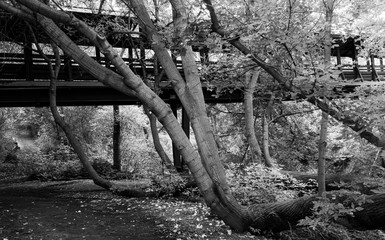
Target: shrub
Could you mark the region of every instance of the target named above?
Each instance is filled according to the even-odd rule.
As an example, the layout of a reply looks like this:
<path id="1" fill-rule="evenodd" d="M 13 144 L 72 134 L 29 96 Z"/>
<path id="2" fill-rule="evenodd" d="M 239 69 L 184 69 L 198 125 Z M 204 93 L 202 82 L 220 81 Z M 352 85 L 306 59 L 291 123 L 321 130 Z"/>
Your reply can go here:
<path id="1" fill-rule="evenodd" d="M 151 187 L 155 192 L 159 192 L 160 195 L 167 195 L 167 196 L 176 194 L 180 192 L 185 187 L 186 183 L 187 183 L 185 179 L 183 178 L 178 174 L 170 173 L 171 174 L 158 175 L 154 175 L 151 179 Z"/>
<path id="2" fill-rule="evenodd" d="M 308 194 L 312 193 L 312 188 L 309 189 L 307 185 L 287 175 L 280 173 L 278 169 L 270 169 L 258 164 L 251 164 L 242 169 L 236 164 L 229 164 L 229 167 L 226 171 L 227 177 L 229 181 L 229 184 L 233 191 L 234 197 L 238 199 L 243 205 L 247 205 L 254 204 L 287 200 L 295 198 L 300 194 Z"/>
<path id="3" fill-rule="evenodd" d="M 50 154 L 43 154 L 39 152 L 26 151 L 19 153 L 19 160 L 17 168 L 17 174 L 27 176 L 31 181 L 36 179 L 41 180 L 63 180 L 76 177 L 80 175 L 81 165 L 79 161 L 75 159 L 76 160 L 61 161 L 53 159 L 55 158 Z"/>
<path id="4" fill-rule="evenodd" d="M 304 219 L 300 220 L 298 224 L 300 226 L 306 226 L 312 228 L 313 230 L 319 228 L 327 228 L 334 222 L 341 218 L 346 216 L 353 217 L 355 212 L 363 210 L 362 205 L 366 202 L 370 202 L 366 198 L 366 196 L 361 194 L 357 192 L 344 191 L 340 191 L 335 194 L 333 193 L 326 197 L 321 197 L 316 201 L 314 201 L 313 211 L 313 215 Z"/>
<path id="5" fill-rule="evenodd" d="M 95 160 L 94 158 L 92 165 L 96 172 L 100 175 L 105 178 L 112 178 L 114 175 L 116 171 L 113 168 L 112 164 L 106 160 L 100 158 L 96 158 Z"/>

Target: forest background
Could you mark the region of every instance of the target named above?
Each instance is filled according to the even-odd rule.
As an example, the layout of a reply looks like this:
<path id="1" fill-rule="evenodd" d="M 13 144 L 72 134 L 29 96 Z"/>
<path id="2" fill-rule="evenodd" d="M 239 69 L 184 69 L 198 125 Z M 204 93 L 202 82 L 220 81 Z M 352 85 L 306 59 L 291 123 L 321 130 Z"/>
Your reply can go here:
<path id="1" fill-rule="evenodd" d="M 254 189 L 261 187 L 261 177 L 254 177 L 264 171 L 275 171 L 279 169 L 298 172 L 315 173 L 320 159 L 326 159 L 326 173 L 353 174 L 349 179 L 375 178 L 378 183 L 383 176 L 385 163 L 382 152 L 383 112 L 383 88 L 380 83 L 374 87 L 362 86 L 352 93 L 336 97 L 333 91 L 341 82 L 339 69 L 334 67 L 334 59 L 324 51 L 333 47 L 330 38 L 330 33 L 339 33 L 343 38 L 360 36 L 363 40 L 360 55 L 365 60 L 371 54 L 381 57 L 383 53 L 382 27 L 383 17 L 379 12 L 385 6 L 379 1 L 243 1 L 229 4 L 193 1 L 185 5 L 177 1 L 171 1 L 174 13 L 174 21 L 171 17 L 171 5 L 161 2 L 134 2 L 128 3 L 123 1 L 122 7 L 130 8 L 149 27 L 141 10 L 145 6 L 152 17 L 156 17 L 156 27 L 147 29 L 148 38 L 155 36 L 161 37 L 162 47 L 181 45 L 180 53 L 182 61 L 188 63 L 183 53 L 190 51 L 188 46 L 202 44 L 210 47 L 211 60 L 216 62 L 202 62 L 198 67 L 200 79 L 219 93 L 243 88 L 255 93 L 252 103 L 252 127 L 258 142 L 253 144 L 250 134 L 250 121 L 247 114 L 247 100 L 242 104 L 209 104 L 203 107 L 199 99 L 194 99 L 196 105 L 189 106 L 183 95 L 179 96 L 188 112 L 195 135 L 191 140 L 191 149 L 198 148 L 203 167 L 212 181 L 198 183 L 206 201 L 212 198 L 222 203 L 224 209 L 231 208 L 242 221 L 242 227 L 228 219 L 226 223 L 239 231 L 248 228 L 252 217 L 237 213 L 239 208 L 232 205 L 232 200 L 221 172 L 217 173 L 210 168 L 220 169 L 223 164 L 229 182 L 242 205 L 263 204 L 271 199 L 260 200 L 261 193 L 253 193 Z M 63 179 L 79 176 L 82 168 L 77 159 L 78 152 L 73 150 L 66 131 L 62 132 L 48 110 L 43 108 L 31 109 L 1 109 L 2 173 L 15 173 L 47 179 Z M 129 178 L 165 173 L 168 164 L 159 157 L 153 146 L 148 109 L 140 107 L 121 107 L 120 119 L 122 126 L 121 150 L 122 172 L 118 177 Z M 60 115 L 75 133 L 101 175 L 108 178 L 116 177 L 116 171 L 112 167 L 113 146 L 112 142 L 113 116 L 112 107 L 59 107 Z M 171 140 L 167 137 L 166 130 L 176 143 L 177 133 L 173 134 L 162 117 L 164 126 L 157 129 L 166 152 L 171 157 Z M 336 210 L 339 204 L 326 207 L 333 210 L 326 221 L 359 211 L 356 207 Z M 275 190 L 272 198 L 276 201 L 283 201 L 301 196 L 305 193 L 278 194 Z M 154 43 L 152 55 L 157 57 L 166 70 L 156 37 Z M 162 108 L 145 100 L 143 104 L 160 117 Z M 96 10 L 101 6 L 111 8 L 119 5 L 102 2 L 99 6 L 85 1 L 86 6 Z M 39 12 L 38 3 L 19 3 L 47 17 L 47 12 Z M 192 173 L 196 175 L 200 168 L 191 169 L 195 163 L 195 154 L 192 161 L 182 152 Z M 205 134 L 212 134 L 207 144 L 218 152 L 212 155 L 203 141 Z M 104 21 L 95 27 L 98 34 L 105 34 L 106 26 Z M 316 215 L 316 222 L 309 220 L 305 224 L 316 226 L 324 216 Z M 118 31 L 122 27 L 119 22 L 110 22 L 108 26 Z M 51 18 L 74 27 L 71 21 L 57 18 L 54 13 Z M 255 185 L 247 184 L 242 171 L 247 172 Z M 215 17 L 219 17 L 225 29 L 215 27 Z M 320 141 L 321 129 L 327 130 L 327 138 Z M 119 70 L 126 79 L 131 79 L 130 74 L 124 75 L 125 68 Z M 270 191 L 268 182 L 263 182 L 264 191 Z M 223 211 L 222 207 L 211 206 L 217 213 Z M 240 40 L 248 48 L 249 53 L 239 45 Z M 320 109 L 334 117 L 328 119 Z M 135 91 L 135 84 L 125 83 Z M 382 193 L 380 183 L 377 188 L 376 193 Z M 288 95 L 297 100 L 285 101 Z M 357 182 L 349 188 L 357 190 Z M 214 6 L 217 15 L 214 15 L 210 6 Z M 185 28 L 183 21 L 193 28 Z M 6 42 L 7 47 L 18 47 Z M 326 18 L 332 12 L 333 20 Z M 106 48 L 98 39 L 100 48 Z M 344 64 L 353 64 L 349 58 Z M 270 181 L 277 176 L 271 173 Z M 318 156 L 324 151 L 327 156 Z M 63 2 L 63 6 L 74 6 Z M 322 117 L 324 127 L 319 123 Z M 178 89 L 178 81 L 174 87 Z M 267 169 L 258 164 L 266 165 Z M 60 42 L 54 39 L 60 47 Z"/>

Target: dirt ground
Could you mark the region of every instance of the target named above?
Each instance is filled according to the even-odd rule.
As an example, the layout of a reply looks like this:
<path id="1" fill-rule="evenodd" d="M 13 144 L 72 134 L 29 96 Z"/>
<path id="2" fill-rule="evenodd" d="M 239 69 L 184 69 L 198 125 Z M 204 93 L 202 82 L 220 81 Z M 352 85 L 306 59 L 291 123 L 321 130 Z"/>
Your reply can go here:
<path id="1" fill-rule="evenodd" d="M 17 183 L 0 183 L 0 239 L 88 239 L 92 240 L 125 239 L 145 240 L 154 239 L 258 239 L 248 234 L 234 234 L 223 222 L 211 217 L 208 209 L 200 202 L 196 203 L 174 199 L 147 199 L 123 198 L 115 195 L 95 185 L 89 180 L 75 180 L 60 182 L 40 182 L 36 181 Z"/>

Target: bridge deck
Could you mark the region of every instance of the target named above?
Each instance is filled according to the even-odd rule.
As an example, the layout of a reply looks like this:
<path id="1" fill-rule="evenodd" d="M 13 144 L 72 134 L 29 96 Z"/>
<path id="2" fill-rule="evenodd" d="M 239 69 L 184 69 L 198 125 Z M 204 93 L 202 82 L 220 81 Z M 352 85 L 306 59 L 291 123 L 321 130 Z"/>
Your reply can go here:
<path id="1" fill-rule="evenodd" d="M 0 53 L 0 107 L 7 106 L 11 107 L 22 106 L 49 106 L 49 72 L 47 63 L 41 56 L 33 54 L 31 58 L 30 62 L 26 63 L 24 54 L 20 54 Z M 139 101 L 133 96 L 127 96 L 115 90 L 105 86 L 71 60 L 63 57 L 60 73 L 58 77 L 58 90 L 57 99 L 58 105 L 124 105 L 139 104 Z M 352 66 L 343 68 L 343 73 L 345 80 L 355 80 L 355 82 L 345 81 L 341 84 L 344 88 L 349 89 L 356 87 L 361 82 L 366 81 L 376 83 L 372 79 L 379 80 L 385 78 L 384 66 L 373 66 L 376 74 L 374 75 L 370 67 L 366 66 L 358 66 L 359 74 L 354 70 Z M 204 94 L 207 102 L 214 103 L 241 102 L 244 96 L 240 90 L 217 97 L 214 90 L 210 90 L 203 85 Z M 142 68 L 145 64 L 147 75 L 153 76 L 155 66 L 151 60 L 141 60 L 134 58 L 125 58 L 125 60 L 132 70 L 140 76 L 143 72 Z M 161 97 L 168 102 L 178 101 L 166 77 L 164 77 L 161 82 L 162 92 Z M 105 65 L 105 58 L 98 58 L 100 63 Z M 181 70 L 181 63 L 177 61 L 177 66 Z"/>
<path id="2" fill-rule="evenodd" d="M 24 54 L 18 54 L 0 53 L 0 107 L 5 106 L 15 107 L 18 106 L 45 106 L 49 105 L 49 72 L 48 65 L 43 58 L 38 55 L 31 56 L 32 62 L 26 64 Z M 57 98 L 58 105 L 124 105 L 139 104 L 138 98 L 132 96 L 127 96 L 97 81 L 93 76 L 86 72 L 77 64 L 70 60 L 63 59 L 60 72 L 58 78 L 57 91 L 58 89 Z M 237 91 L 217 97 L 214 90 L 207 89 L 203 83 L 203 88 L 206 101 L 210 103 L 217 102 L 238 102 L 243 100 L 241 91 Z M 152 61 L 125 58 L 125 60 L 132 70 L 139 75 L 143 74 L 142 63 L 146 68 L 146 75 L 154 77 L 154 65 Z M 162 90 L 161 97 L 167 102 L 177 101 L 176 96 L 165 76 L 160 83 Z M 100 57 L 99 62 L 104 65 L 105 59 Z M 181 63 L 177 61 L 177 67 L 181 70 Z M 111 67 L 112 71 L 115 68 Z"/>

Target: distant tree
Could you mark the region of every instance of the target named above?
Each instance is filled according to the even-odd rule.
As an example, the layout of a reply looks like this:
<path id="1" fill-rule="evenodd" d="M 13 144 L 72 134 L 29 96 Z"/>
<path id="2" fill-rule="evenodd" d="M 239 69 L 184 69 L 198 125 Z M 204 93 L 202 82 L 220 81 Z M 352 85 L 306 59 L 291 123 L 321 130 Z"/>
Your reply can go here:
<path id="1" fill-rule="evenodd" d="M 263 154 L 255 133 L 254 123 L 254 113 L 253 100 L 254 90 L 259 77 L 259 71 L 254 71 L 246 75 L 245 78 L 244 103 L 243 103 L 245 111 L 245 133 L 248 144 L 250 149 L 251 155 L 251 159 L 257 159 L 260 161 L 262 160 Z M 267 167 L 269 165 L 266 163 Z"/>

